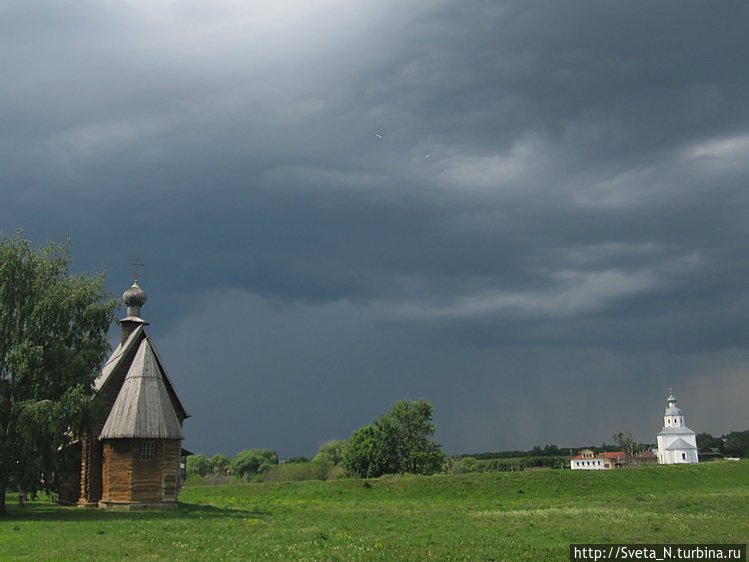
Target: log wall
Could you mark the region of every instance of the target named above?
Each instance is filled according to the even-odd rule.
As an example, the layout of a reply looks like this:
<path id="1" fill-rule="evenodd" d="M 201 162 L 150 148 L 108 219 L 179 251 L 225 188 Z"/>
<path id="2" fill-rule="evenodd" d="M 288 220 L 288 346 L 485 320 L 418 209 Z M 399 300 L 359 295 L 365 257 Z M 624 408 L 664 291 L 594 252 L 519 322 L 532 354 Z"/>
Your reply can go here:
<path id="1" fill-rule="evenodd" d="M 181 445 L 181 441 L 176 440 L 164 441 L 162 461 L 162 496 L 164 501 L 177 501 L 179 490 L 178 484 L 179 480 Z"/>
<path id="2" fill-rule="evenodd" d="M 179 456 L 181 448 L 181 442 L 177 440 L 114 439 L 104 441 L 102 476 L 103 487 L 102 502 L 135 502 L 139 503 L 160 502 L 176 502 L 178 494 L 177 484 L 179 469 Z M 142 448 L 145 441 L 156 441 L 156 451 L 154 460 L 141 460 Z"/>
<path id="3" fill-rule="evenodd" d="M 81 440 L 81 458 L 80 475 L 79 479 L 80 483 L 80 496 L 78 502 L 81 505 L 94 505 L 101 499 L 102 489 L 102 447 L 100 442 L 94 437 L 87 437 Z"/>

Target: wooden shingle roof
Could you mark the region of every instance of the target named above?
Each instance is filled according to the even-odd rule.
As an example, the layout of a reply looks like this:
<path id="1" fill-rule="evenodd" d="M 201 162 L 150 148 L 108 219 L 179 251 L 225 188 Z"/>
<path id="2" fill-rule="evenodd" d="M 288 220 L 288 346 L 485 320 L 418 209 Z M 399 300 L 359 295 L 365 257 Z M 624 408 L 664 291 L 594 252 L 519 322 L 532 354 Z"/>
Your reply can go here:
<path id="1" fill-rule="evenodd" d="M 157 361 L 157 365 L 175 410 L 181 420 L 191 416 L 185 408 L 181 399 L 175 388 L 159 354 L 156 348 L 151 341 L 144 325 L 139 325 L 130 335 L 124 344 L 119 344 L 105 364 L 100 375 L 95 382 L 95 388 L 98 394 L 110 396 L 112 401 L 119 392 L 124 380 L 121 367 L 125 368 L 130 360 L 134 362 L 134 357 L 143 341 L 147 341 L 150 348 Z"/>
<path id="2" fill-rule="evenodd" d="M 172 388 L 170 393 L 166 385 L 171 385 L 155 350 L 147 336 L 142 338 L 110 412 L 100 434 L 99 439 L 127 438 L 184 439 L 179 417 L 175 411 L 175 406 L 182 407 L 181 402 Z M 135 331 L 122 348 L 118 347 L 113 356 L 117 364 L 137 340 Z M 115 369 L 107 363 L 97 388 L 105 386 L 109 377 Z M 139 327 L 137 331 L 146 329 Z M 119 351 L 119 359 L 115 359 Z"/>
<path id="3" fill-rule="evenodd" d="M 144 325 L 140 325 L 131 333 L 124 344 L 119 344 L 107 360 L 100 374 L 95 381 L 94 385 L 97 392 L 101 392 L 106 387 L 116 383 L 114 380 L 116 372 L 121 363 L 127 359 L 132 353 L 138 342 L 143 338 L 145 330 Z"/>

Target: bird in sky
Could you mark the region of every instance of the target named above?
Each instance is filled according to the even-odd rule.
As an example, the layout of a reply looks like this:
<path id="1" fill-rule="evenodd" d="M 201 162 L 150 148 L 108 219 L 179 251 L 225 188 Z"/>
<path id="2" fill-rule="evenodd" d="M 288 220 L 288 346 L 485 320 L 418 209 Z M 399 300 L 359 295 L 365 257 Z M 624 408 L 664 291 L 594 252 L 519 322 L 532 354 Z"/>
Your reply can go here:
<path id="1" fill-rule="evenodd" d="M 379 134 L 376 134 L 376 137 L 380 139 L 384 138 Z"/>

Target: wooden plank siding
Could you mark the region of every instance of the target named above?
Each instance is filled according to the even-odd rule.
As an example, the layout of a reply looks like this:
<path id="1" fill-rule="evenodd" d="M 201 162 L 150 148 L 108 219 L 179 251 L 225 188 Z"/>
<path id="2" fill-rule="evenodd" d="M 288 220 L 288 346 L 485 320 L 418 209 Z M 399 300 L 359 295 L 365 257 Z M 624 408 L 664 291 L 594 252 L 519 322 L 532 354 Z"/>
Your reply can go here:
<path id="1" fill-rule="evenodd" d="M 177 501 L 179 492 L 178 482 L 179 482 L 180 463 L 181 447 L 181 441 L 168 440 L 170 441 L 164 441 L 163 453 L 161 457 L 162 471 L 162 495 L 163 501 Z M 157 443 L 157 458 L 159 452 Z"/>
<path id="2" fill-rule="evenodd" d="M 105 502 L 133 502 L 132 493 L 133 453 L 134 443 L 129 440 L 113 440 L 103 443 L 103 456 L 102 479 L 104 493 L 101 500 Z"/>
<path id="3" fill-rule="evenodd" d="M 81 440 L 82 449 L 81 454 L 80 488 L 80 498 L 78 502 L 79 505 L 96 505 L 101 498 L 102 490 L 102 445 L 96 438 L 88 437 Z"/>
<path id="4" fill-rule="evenodd" d="M 181 441 L 173 440 L 122 439 L 104 440 L 102 476 L 104 492 L 102 499 L 102 504 L 156 504 L 172 502 L 176 504 L 178 491 L 177 484 L 179 469 L 179 457 L 181 449 Z M 149 441 L 156 441 L 155 459 L 151 460 L 141 460 L 143 443 Z"/>

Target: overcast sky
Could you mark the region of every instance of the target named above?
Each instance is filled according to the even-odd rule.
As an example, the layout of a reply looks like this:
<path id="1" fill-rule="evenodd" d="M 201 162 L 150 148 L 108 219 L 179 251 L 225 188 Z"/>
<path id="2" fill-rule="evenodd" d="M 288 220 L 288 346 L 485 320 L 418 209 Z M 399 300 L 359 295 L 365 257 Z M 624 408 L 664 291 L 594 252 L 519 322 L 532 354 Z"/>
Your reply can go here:
<path id="1" fill-rule="evenodd" d="M 639 442 L 655 443 L 671 387 L 691 429 L 716 435 L 749 428 L 749 32 L 749 4 L 743 0 L 708 2 L 285 0 L 266 2 L 242 0 L 0 0 L 0 231 L 12 234 L 18 227 L 37 244 L 70 237 L 75 271 L 108 271 L 108 288 L 118 296 L 133 283 L 133 258 L 142 259 L 140 285 L 150 296 L 141 313 L 188 411 L 185 448 L 210 455 L 263 447 L 288 456 L 313 455 L 326 439 L 346 438 L 404 397 L 432 402 L 437 439 L 448 454 L 612 443 L 612 434 L 630 430 Z"/>

